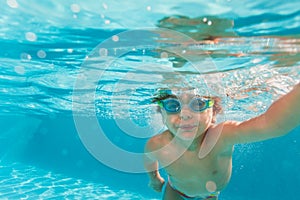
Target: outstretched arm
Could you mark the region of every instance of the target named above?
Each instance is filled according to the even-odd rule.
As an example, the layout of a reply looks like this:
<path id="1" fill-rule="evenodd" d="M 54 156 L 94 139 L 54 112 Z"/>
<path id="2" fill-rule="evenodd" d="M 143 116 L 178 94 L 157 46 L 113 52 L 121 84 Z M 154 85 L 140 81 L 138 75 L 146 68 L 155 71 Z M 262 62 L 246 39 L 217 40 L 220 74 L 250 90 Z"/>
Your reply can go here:
<path id="1" fill-rule="evenodd" d="M 296 127 L 300 125 L 300 82 L 290 92 L 283 96 L 273 103 L 265 113 L 259 116 L 246 121 L 240 123 L 236 123 L 232 122 L 224 126 L 227 139 L 230 144 L 254 142 L 272 138 L 281 136 L 286 134 Z"/>

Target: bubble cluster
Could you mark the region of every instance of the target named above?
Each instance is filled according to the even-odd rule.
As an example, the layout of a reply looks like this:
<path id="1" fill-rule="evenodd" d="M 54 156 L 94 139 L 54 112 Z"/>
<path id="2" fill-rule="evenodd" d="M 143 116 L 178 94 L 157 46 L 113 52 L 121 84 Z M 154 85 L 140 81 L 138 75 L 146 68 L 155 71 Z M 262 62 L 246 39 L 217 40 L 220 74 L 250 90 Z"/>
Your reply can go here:
<path id="1" fill-rule="evenodd" d="M 30 54 L 26 53 L 22 53 L 20 56 L 21 60 L 31 60 L 31 58 L 32 58 Z"/>
<path id="2" fill-rule="evenodd" d="M 208 20 L 205 16 L 202 20 L 203 22 L 210 26 L 212 25 L 212 21 Z"/>

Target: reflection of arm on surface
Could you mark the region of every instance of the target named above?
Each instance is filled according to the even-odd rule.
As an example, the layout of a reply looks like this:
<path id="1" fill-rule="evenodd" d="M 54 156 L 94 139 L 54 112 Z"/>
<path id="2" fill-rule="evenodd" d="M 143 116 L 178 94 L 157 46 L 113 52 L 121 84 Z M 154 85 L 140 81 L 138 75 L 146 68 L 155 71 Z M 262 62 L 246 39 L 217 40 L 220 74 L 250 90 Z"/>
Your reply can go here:
<path id="1" fill-rule="evenodd" d="M 187 35 L 195 40 L 199 41 L 204 40 L 214 40 L 219 37 L 223 37 L 236 36 L 236 35 L 232 29 L 234 24 L 232 19 L 221 18 L 213 16 L 207 16 L 192 18 L 186 16 L 174 15 L 173 16 L 169 16 L 159 20 L 157 26 L 161 28 L 166 28 L 180 32 Z"/>
<path id="2" fill-rule="evenodd" d="M 300 82 L 290 92 L 283 96 L 273 103 L 265 113 L 259 116 L 246 121 L 239 123 L 229 122 L 226 127 L 229 128 L 225 131 L 229 144 L 254 142 L 272 138 L 277 137 L 284 135 L 288 133 L 294 128 L 300 125 Z"/>

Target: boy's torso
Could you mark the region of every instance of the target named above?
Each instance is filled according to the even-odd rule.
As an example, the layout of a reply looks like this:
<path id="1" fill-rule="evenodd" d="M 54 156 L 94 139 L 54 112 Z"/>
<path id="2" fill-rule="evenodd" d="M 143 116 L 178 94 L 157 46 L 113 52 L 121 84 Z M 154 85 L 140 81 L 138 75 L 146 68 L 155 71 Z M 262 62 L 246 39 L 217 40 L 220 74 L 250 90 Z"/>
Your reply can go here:
<path id="1" fill-rule="evenodd" d="M 222 135 L 214 147 L 209 153 L 208 155 L 201 159 L 198 157 L 199 150 L 191 151 L 187 150 L 180 156 L 178 156 L 178 147 L 171 145 L 159 154 L 157 155 L 159 162 L 165 165 L 165 169 L 168 174 L 173 186 L 180 191 L 190 196 L 206 195 L 212 192 L 219 191 L 223 189 L 228 183 L 231 175 L 232 161 L 232 157 L 233 147 L 227 147 L 225 150 L 222 140 Z M 171 138 L 167 135 L 171 133 L 165 132 L 165 138 Z M 164 142 L 170 142 L 169 139 L 164 140 Z"/>

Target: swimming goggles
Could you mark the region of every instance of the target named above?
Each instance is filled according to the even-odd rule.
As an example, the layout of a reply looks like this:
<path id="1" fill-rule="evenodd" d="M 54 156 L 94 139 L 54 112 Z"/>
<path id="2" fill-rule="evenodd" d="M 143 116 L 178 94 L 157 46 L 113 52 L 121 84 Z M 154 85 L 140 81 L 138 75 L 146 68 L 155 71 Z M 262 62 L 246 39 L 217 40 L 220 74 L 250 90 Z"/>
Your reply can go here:
<path id="1" fill-rule="evenodd" d="M 198 97 L 193 97 L 188 104 L 189 107 L 192 111 L 197 112 L 201 112 L 207 109 L 212 107 L 214 105 L 214 101 L 211 99 L 206 99 Z M 157 102 L 160 107 L 165 109 L 167 113 L 174 114 L 175 114 L 180 112 L 182 108 L 182 103 L 176 98 L 168 98 L 166 99 L 157 101 Z"/>

